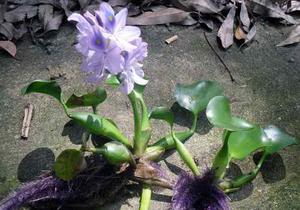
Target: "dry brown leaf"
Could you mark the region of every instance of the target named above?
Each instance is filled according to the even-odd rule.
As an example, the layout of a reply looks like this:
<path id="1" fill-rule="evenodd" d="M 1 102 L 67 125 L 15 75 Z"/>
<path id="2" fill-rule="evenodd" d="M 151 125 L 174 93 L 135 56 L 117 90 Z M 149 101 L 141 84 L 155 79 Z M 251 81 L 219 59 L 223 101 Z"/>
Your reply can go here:
<path id="1" fill-rule="evenodd" d="M 7 0 L 8 3 L 11 3 L 17 5 L 31 5 L 33 6 L 43 4 L 50 4 L 58 8 L 61 8 L 60 4 L 58 0 Z"/>
<path id="2" fill-rule="evenodd" d="M 6 10 L 6 6 L 7 8 L 6 4 L 0 4 L 0 23 L 4 22 L 4 14 Z"/>
<path id="3" fill-rule="evenodd" d="M 70 11 L 69 2 L 68 0 L 59 0 L 59 2 L 61 6 L 64 11 L 66 16 L 69 17 L 70 16 L 72 12 Z"/>
<path id="4" fill-rule="evenodd" d="M 247 34 L 245 41 L 243 44 L 246 44 L 253 40 L 256 34 L 256 27 L 254 24 Z"/>
<path id="5" fill-rule="evenodd" d="M 238 40 L 242 40 L 246 39 L 246 35 L 247 36 L 241 27 L 242 26 L 238 26 L 235 31 L 235 38 Z"/>
<path id="6" fill-rule="evenodd" d="M 290 5 L 289 6 L 286 10 L 286 13 L 290 13 L 300 11 L 300 1 L 295 0 L 291 0 L 293 1 L 290 1 Z"/>
<path id="7" fill-rule="evenodd" d="M 221 4 L 223 3 L 219 1 L 207 0 L 189 0 L 185 2 L 187 3 L 189 8 L 193 8 L 192 9 L 197 11 L 203 14 L 213 14 L 221 12 L 225 7 L 225 4 Z"/>
<path id="8" fill-rule="evenodd" d="M 40 5 L 39 8 L 39 18 L 42 23 L 43 23 L 44 33 L 55 30 L 58 30 L 62 22 L 63 16 L 62 14 L 58 13 L 57 12 L 53 13 L 53 6 L 51 5 Z"/>
<path id="9" fill-rule="evenodd" d="M 280 46 L 279 47 L 290 45 L 292 44 L 299 43 L 300 41 L 300 25 L 297 26 L 292 30 L 287 39 L 283 41 L 276 46 Z"/>
<path id="10" fill-rule="evenodd" d="M 163 24 L 180 22 L 186 19 L 189 14 L 189 13 L 178 9 L 172 8 L 167 8 L 162 10 L 154 12 L 146 12 L 136 17 L 128 17 L 127 20 L 127 24 L 132 25 L 152 25 Z"/>
<path id="11" fill-rule="evenodd" d="M 45 29 L 47 24 L 53 17 L 53 7 L 52 5 L 42 4 L 43 5 L 39 5 L 38 11 L 38 15 L 39 19 L 43 24 L 44 29 Z"/>
<path id="12" fill-rule="evenodd" d="M 87 7 L 91 2 L 91 0 L 78 0 L 79 4 L 80 4 L 80 8 L 83 9 Z"/>
<path id="13" fill-rule="evenodd" d="M 209 18 L 207 18 L 200 16 L 198 21 L 199 21 L 200 24 L 206 26 L 208 29 L 213 30 L 214 26 L 213 20 Z"/>
<path id="14" fill-rule="evenodd" d="M 299 23 L 291 16 L 286 14 L 285 13 L 279 5 L 274 3 L 273 1 L 267 0 L 250 0 L 250 1 L 253 6 L 253 12 L 260 15 L 264 17 L 275 18 L 277 18 L 285 20 L 287 23 L 291 24 L 295 24 Z"/>
<path id="15" fill-rule="evenodd" d="M 15 39 L 19 39 L 26 33 L 27 33 L 28 30 L 26 25 L 27 24 L 23 23 L 18 27 L 20 28 L 15 28 L 14 31 L 14 37 Z"/>
<path id="16" fill-rule="evenodd" d="M 8 22 L 13 23 L 25 20 L 25 19 L 29 19 L 35 17 L 37 14 L 38 7 L 36 6 L 24 5 L 22 5 L 18 7 L 17 8 L 5 13 L 4 15 L 4 19 Z"/>
<path id="17" fill-rule="evenodd" d="M 56 13 L 52 16 L 54 17 L 50 19 L 49 22 L 48 21 L 45 27 L 45 32 L 53 31 L 54 30 L 58 30 L 62 22 L 63 18 L 63 14 L 57 13 Z"/>
<path id="18" fill-rule="evenodd" d="M 186 26 L 190 26 L 194 25 L 198 23 L 198 21 L 197 21 L 192 17 L 189 15 L 182 21 L 175 24 L 177 24 Z"/>
<path id="19" fill-rule="evenodd" d="M 122 7 L 126 6 L 129 2 L 128 0 L 109 0 L 108 3 L 113 7 L 118 6 L 122 6 Z"/>
<path id="20" fill-rule="evenodd" d="M 246 5 L 244 0 L 241 1 L 240 16 L 240 20 L 243 26 L 243 29 L 246 31 L 248 31 L 250 26 L 250 20 L 247 9 Z"/>
<path id="21" fill-rule="evenodd" d="M 0 41 L 0 48 L 1 48 L 8 52 L 11 56 L 15 57 L 16 55 L 17 50 L 15 44 L 13 42 L 9 41 Z"/>
<path id="22" fill-rule="evenodd" d="M 226 18 L 220 28 L 218 32 L 218 37 L 219 37 L 221 41 L 222 47 L 226 49 L 227 48 L 233 44 L 233 32 L 234 22 L 236 11 L 236 10 L 235 6 L 232 6 Z"/>
<path id="23" fill-rule="evenodd" d="M 4 23 L 0 23 L 0 34 L 4 35 L 8 40 L 12 40 L 14 36 L 14 31 L 15 29 L 12 23 L 6 22 L 2 22 Z"/>

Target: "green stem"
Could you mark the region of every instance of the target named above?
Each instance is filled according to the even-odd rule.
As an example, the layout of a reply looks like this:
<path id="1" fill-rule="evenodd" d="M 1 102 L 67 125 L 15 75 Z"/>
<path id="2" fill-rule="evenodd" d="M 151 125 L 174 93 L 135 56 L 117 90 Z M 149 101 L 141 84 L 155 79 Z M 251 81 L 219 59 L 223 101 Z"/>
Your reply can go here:
<path id="1" fill-rule="evenodd" d="M 212 167 L 215 173 L 216 178 L 221 179 L 224 177 L 226 170 L 231 160 L 231 158 L 228 151 L 228 138 L 230 134 L 230 131 L 224 130 L 223 141 L 223 145 L 215 157 Z"/>
<path id="2" fill-rule="evenodd" d="M 66 105 L 63 101 L 60 101 L 60 102 L 62 105 L 64 109 L 65 114 L 69 117 L 70 117 L 69 111 L 67 106 Z"/>
<path id="3" fill-rule="evenodd" d="M 263 154 L 263 155 L 254 170 L 247 174 L 242 175 L 232 180 L 228 181 L 224 181 L 219 184 L 220 187 L 226 192 L 230 192 L 234 191 L 239 188 L 255 179 L 259 172 L 263 163 L 268 155 L 265 151 Z"/>
<path id="4" fill-rule="evenodd" d="M 148 185 L 144 185 L 143 188 L 140 202 L 140 206 L 139 210 L 149 210 L 151 199 L 151 193 L 152 195 L 151 189 Z"/>
<path id="5" fill-rule="evenodd" d="M 139 156 L 143 154 L 146 149 L 148 142 L 150 138 L 151 130 L 150 122 L 149 122 L 147 106 L 146 106 L 141 93 L 137 93 L 134 89 L 128 96 L 132 106 L 134 117 L 134 154 Z"/>
<path id="6" fill-rule="evenodd" d="M 132 108 L 134 117 L 134 149 L 136 149 L 137 145 L 135 144 L 140 141 L 141 133 L 141 117 L 140 112 L 138 106 L 138 102 L 135 96 L 135 93 L 132 91 L 128 96 L 131 103 Z"/>
<path id="7" fill-rule="evenodd" d="M 149 150 L 153 151 L 152 147 L 160 147 L 165 150 L 175 149 L 175 143 L 171 133 L 168 135 L 162 138 L 155 143 L 150 147 L 146 150 L 150 149 Z M 190 130 L 185 131 L 181 132 L 175 132 L 174 135 L 182 142 L 191 137 L 194 133 L 196 128 L 197 122 L 197 116 L 194 115 L 193 118 L 193 122 Z"/>

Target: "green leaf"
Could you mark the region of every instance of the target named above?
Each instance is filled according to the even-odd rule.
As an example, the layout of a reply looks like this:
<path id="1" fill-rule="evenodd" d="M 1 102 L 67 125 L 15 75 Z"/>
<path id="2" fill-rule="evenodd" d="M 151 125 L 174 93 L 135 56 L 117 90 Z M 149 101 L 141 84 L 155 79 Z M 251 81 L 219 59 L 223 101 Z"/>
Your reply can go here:
<path id="1" fill-rule="evenodd" d="M 208 104 L 207 106 L 206 113 L 207 118 L 211 124 L 215 125 L 214 126 L 223 128 L 230 131 L 235 131 L 251 129 L 255 126 L 242 119 L 235 117 L 234 118 L 231 114 L 230 106 L 229 104 L 230 102 L 228 98 L 223 96 L 217 96 L 213 98 L 212 98 Z"/>
<path id="2" fill-rule="evenodd" d="M 199 113 L 205 109 L 210 100 L 211 99 L 216 96 L 224 94 L 222 89 L 216 82 L 208 81 L 200 81 L 190 85 L 183 85 L 179 84 L 176 86 L 175 95 L 176 100 L 180 106 L 190 111 L 197 117 Z"/>
<path id="3" fill-rule="evenodd" d="M 75 112 L 70 114 L 70 118 L 85 128 L 90 132 L 97 135 L 102 136 L 108 137 L 109 138 L 120 142 L 130 148 L 131 146 L 128 139 L 127 139 L 115 125 L 108 120 L 98 115 L 84 112 Z"/>
<path id="4" fill-rule="evenodd" d="M 109 163 L 114 165 L 118 165 L 125 162 L 130 163 L 133 161 L 133 157 L 130 151 L 122 144 L 118 142 L 115 141 L 111 142 L 105 143 L 103 147 L 99 148 L 95 148 L 93 149 L 95 153 L 102 154 Z"/>
<path id="5" fill-rule="evenodd" d="M 174 149 L 175 147 L 175 143 L 171 134 L 168 135 L 162 138 L 152 145 L 151 147 L 154 146 L 154 147 L 158 146 L 165 149 L 166 150 Z M 176 137 L 182 142 L 186 141 L 186 140 L 192 136 L 194 132 L 190 130 L 186 131 L 180 132 L 175 132 Z"/>
<path id="6" fill-rule="evenodd" d="M 22 87 L 21 94 L 23 95 L 31 93 L 41 93 L 49 95 L 55 98 L 60 102 L 62 103 L 61 96 L 61 92 L 62 92 L 60 87 L 57 83 L 56 81 L 39 80 L 35 80 L 27 86 L 23 88 Z"/>
<path id="7" fill-rule="evenodd" d="M 120 84 L 120 83 L 116 75 L 109 75 L 105 82 L 107 84 L 111 86 L 112 87 L 117 88 Z"/>
<path id="8" fill-rule="evenodd" d="M 241 131 L 232 132 L 229 134 L 228 141 L 228 150 L 230 154 L 231 157 L 235 159 L 243 159 L 249 155 L 253 152 L 261 148 L 263 148 L 268 141 L 268 138 L 265 133 L 263 129 L 258 126 L 257 126 L 253 128 L 253 129 Z"/>
<path id="9" fill-rule="evenodd" d="M 58 156 L 54 165 L 54 169 L 56 176 L 66 181 L 70 180 L 76 176 L 81 170 L 80 169 L 84 160 L 80 151 L 73 149 L 69 149 L 65 150 Z"/>
<path id="10" fill-rule="evenodd" d="M 171 112 L 168 108 L 164 107 L 155 107 L 154 110 L 153 108 L 149 114 L 149 119 L 156 119 L 165 120 L 172 128 L 174 121 L 174 116 L 173 112 Z"/>
<path id="11" fill-rule="evenodd" d="M 265 144 L 269 145 L 266 148 L 266 152 L 269 154 L 274 153 L 290 145 L 299 143 L 295 140 L 297 139 L 293 137 L 284 132 L 277 127 L 273 125 L 268 125 L 264 130 L 264 131 L 267 136 L 269 141 Z"/>
<path id="12" fill-rule="evenodd" d="M 75 94 L 71 95 L 69 99 L 67 100 L 66 104 L 68 108 L 73 108 L 85 106 L 90 106 L 95 107 L 101 103 L 105 100 L 107 96 L 106 91 L 102 88 L 98 87 L 94 92 L 90 93 L 80 96 L 76 96 Z"/>

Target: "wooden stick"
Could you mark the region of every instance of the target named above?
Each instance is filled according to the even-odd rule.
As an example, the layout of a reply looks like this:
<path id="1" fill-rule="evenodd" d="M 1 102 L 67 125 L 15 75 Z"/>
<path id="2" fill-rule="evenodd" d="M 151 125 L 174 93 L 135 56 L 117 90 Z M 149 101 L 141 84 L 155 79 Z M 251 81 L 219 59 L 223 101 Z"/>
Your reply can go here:
<path id="1" fill-rule="evenodd" d="M 28 104 L 25 106 L 24 113 L 24 117 L 22 126 L 21 135 L 21 139 L 25 139 L 24 140 L 28 139 L 29 133 L 30 124 L 32 119 L 33 114 L 33 110 L 34 108 L 32 104 Z"/>
<path id="2" fill-rule="evenodd" d="M 166 43 L 169 44 L 170 44 L 178 39 L 178 36 L 176 35 L 173 36 L 165 40 Z"/>

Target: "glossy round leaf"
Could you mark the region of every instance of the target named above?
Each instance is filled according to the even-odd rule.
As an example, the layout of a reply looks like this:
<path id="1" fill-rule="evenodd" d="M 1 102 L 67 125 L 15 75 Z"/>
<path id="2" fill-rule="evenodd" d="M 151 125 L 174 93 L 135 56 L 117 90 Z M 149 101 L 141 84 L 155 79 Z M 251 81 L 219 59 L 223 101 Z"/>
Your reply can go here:
<path id="1" fill-rule="evenodd" d="M 22 87 L 21 94 L 23 95 L 31 93 L 41 93 L 49 95 L 55 98 L 59 101 L 61 102 L 61 92 L 62 92 L 60 87 L 57 83 L 56 81 L 39 80 L 35 80 L 27 86 L 23 88 Z"/>
<path id="2" fill-rule="evenodd" d="M 222 95 L 223 91 L 221 87 L 215 82 L 209 81 L 200 81 L 190 85 L 183 85 L 179 84 L 176 86 L 175 95 L 176 100 L 180 106 L 190 111 L 196 115 L 196 116 L 202 111 L 205 109 L 209 101 L 214 97 L 220 95 Z"/>
<path id="3" fill-rule="evenodd" d="M 80 167 L 82 163 L 83 159 L 83 158 L 80 151 L 73 149 L 69 149 L 65 150 L 58 156 L 54 165 L 54 169 L 56 176 L 66 181 L 70 180 L 76 176 L 80 171 Z"/>
<path id="4" fill-rule="evenodd" d="M 273 125 L 270 125 L 264 129 L 264 131 L 266 134 L 268 138 L 267 146 L 266 148 L 266 152 L 270 154 L 278 151 L 290 145 L 299 143 L 295 140 L 297 139 L 293 137 L 284 132 L 277 127 Z"/>
<path id="5" fill-rule="evenodd" d="M 102 88 L 98 87 L 94 92 L 86 94 L 81 96 L 77 96 L 74 94 L 67 100 L 66 104 L 68 108 L 73 108 L 86 106 L 90 106 L 95 107 L 101 103 L 105 100 L 107 96 L 106 91 Z"/>
<path id="6" fill-rule="evenodd" d="M 231 157 L 235 159 L 243 159 L 249 155 L 253 152 L 259 149 L 264 147 L 268 142 L 269 141 L 263 129 L 258 126 L 252 129 L 241 131 L 231 132 L 228 137 L 228 150 Z"/>
<path id="7" fill-rule="evenodd" d="M 126 162 L 130 162 L 132 161 L 132 157 L 131 153 L 124 145 L 119 143 L 120 142 L 109 142 L 104 145 L 105 150 L 103 154 L 108 161 L 112 164 L 118 164 Z"/>
<path id="8" fill-rule="evenodd" d="M 174 116 L 173 112 L 171 112 L 168 108 L 164 107 L 155 107 L 154 110 L 153 108 L 149 114 L 149 119 L 158 119 L 163 120 L 167 122 L 172 128 L 174 121 Z"/>
<path id="9" fill-rule="evenodd" d="M 234 118 L 231 114 L 230 106 L 230 102 L 228 98 L 224 96 L 217 96 L 213 98 L 212 98 L 208 104 L 207 106 L 206 113 L 207 118 L 211 124 L 215 125 L 214 126 L 223 128 L 230 131 L 235 131 L 251 129 L 255 126 L 242 119 L 235 117 Z"/>

